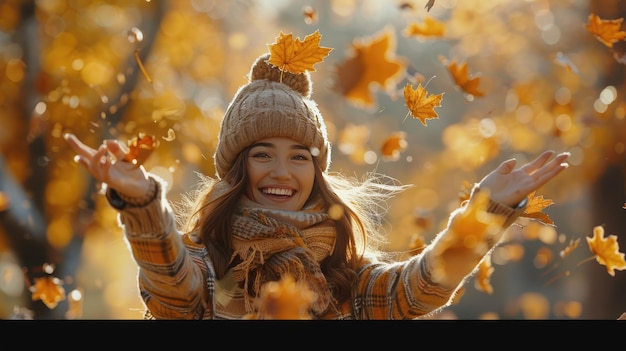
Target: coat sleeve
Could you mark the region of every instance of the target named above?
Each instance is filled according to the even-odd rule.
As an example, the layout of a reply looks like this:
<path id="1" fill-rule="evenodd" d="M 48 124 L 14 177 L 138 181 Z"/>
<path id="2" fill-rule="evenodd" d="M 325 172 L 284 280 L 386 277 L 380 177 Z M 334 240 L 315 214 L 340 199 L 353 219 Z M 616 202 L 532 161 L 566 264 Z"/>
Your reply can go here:
<path id="1" fill-rule="evenodd" d="M 165 185 L 161 180 L 157 180 L 158 191 L 154 200 L 144 206 L 136 207 L 126 207 L 119 212 L 119 223 L 123 230 L 131 252 L 134 259 L 138 265 L 138 285 L 141 297 L 149 312 L 155 319 L 200 319 L 206 311 L 206 268 L 202 269 L 203 262 L 201 254 L 202 248 L 200 244 L 195 245 L 190 239 L 183 236 L 178 232 L 173 212 L 165 196 Z"/>
<path id="2" fill-rule="evenodd" d="M 478 189 L 474 189 L 472 196 L 464 205 L 452 212 L 447 225 L 422 252 L 405 261 L 392 263 L 384 262 L 371 262 L 360 268 L 358 282 L 355 287 L 354 314 L 356 319 L 412 319 L 429 316 L 450 305 L 457 291 L 476 270 L 480 263 L 495 247 L 505 231 L 525 210 L 525 202 L 516 208 L 509 207 L 489 199 L 486 208 L 486 212 L 503 216 L 499 229 L 496 233 L 472 233 L 484 240 L 472 248 L 450 245 L 450 239 L 455 235 L 450 229 L 455 220 L 468 212 L 469 204 L 476 196 Z"/>

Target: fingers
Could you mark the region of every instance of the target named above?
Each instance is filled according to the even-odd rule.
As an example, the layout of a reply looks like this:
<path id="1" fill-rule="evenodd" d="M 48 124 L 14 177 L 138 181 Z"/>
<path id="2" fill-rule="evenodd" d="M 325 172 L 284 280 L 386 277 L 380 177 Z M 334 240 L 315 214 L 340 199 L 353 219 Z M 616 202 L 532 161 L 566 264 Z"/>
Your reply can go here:
<path id="1" fill-rule="evenodd" d="M 548 150 L 546 151 L 545 151 L 532 161 L 528 163 L 522 167 L 520 168 L 528 174 L 532 174 L 545 165 L 549 158 L 554 154 L 554 150 Z"/>
<path id="2" fill-rule="evenodd" d="M 499 167 L 497 169 L 497 173 L 505 175 L 506 174 L 508 174 L 514 170 L 516 163 L 516 159 L 510 159 L 501 163 Z"/>

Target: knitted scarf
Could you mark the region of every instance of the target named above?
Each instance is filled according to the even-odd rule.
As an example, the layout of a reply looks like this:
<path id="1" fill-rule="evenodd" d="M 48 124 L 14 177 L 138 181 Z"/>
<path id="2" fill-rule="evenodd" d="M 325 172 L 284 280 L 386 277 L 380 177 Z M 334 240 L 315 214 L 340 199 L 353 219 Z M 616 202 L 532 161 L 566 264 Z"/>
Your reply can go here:
<path id="1" fill-rule="evenodd" d="M 231 261 L 237 259 L 238 264 L 232 269 L 234 280 L 243 285 L 246 311 L 253 312 L 253 300 L 259 293 L 264 283 L 278 280 L 286 274 L 290 274 L 296 281 L 305 282 L 317 297 L 310 307 L 315 314 L 322 314 L 333 300 L 332 294 L 320 267 L 320 262 L 332 253 L 336 237 L 334 223 L 322 209 L 323 201 L 315 201 L 300 211 L 290 211 L 260 208 L 257 204 L 244 197 L 234 218 L 233 227 L 233 245 L 234 251 Z"/>

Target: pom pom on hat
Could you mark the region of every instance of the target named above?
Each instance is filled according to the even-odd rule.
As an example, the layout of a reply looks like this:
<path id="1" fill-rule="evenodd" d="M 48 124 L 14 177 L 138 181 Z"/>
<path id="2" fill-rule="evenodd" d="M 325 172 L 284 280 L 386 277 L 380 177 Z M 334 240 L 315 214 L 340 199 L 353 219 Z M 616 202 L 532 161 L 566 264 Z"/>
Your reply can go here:
<path id="1" fill-rule="evenodd" d="M 311 99 L 312 83 L 308 72 L 296 74 L 278 69 L 267 62 L 270 54 L 264 54 L 256 59 L 248 75 L 248 83 L 240 87 L 228 107 L 222 121 L 214 158 L 217 177 L 221 179 L 229 172 L 238 154 L 257 140 L 273 137 L 288 137 L 308 147 L 323 171 L 327 171 L 330 163 L 331 146 L 328 140 L 326 126 L 315 102 Z"/>

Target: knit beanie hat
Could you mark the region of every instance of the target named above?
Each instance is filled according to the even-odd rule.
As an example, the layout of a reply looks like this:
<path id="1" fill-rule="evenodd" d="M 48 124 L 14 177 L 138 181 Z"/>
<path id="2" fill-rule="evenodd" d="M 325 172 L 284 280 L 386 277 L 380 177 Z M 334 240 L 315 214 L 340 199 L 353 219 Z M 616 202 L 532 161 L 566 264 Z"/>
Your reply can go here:
<path id="1" fill-rule="evenodd" d="M 309 72 L 299 74 L 283 71 L 267 62 L 270 54 L 264 54 L 256 59 L 248 75 L 248 83 L 240 87 L 228 107 L 222 121 L 214 158 L 217 178 L 221 179 L 229 172 L 238 154 L 253 143 L 263 138 L 278 137 L 288 137 L 308 147 L 323 171 L 327 171 L 330 163 L 331 146 L 328 140 L 326 126 L 315 102 L 310 99 L 312 84 Z"/>

